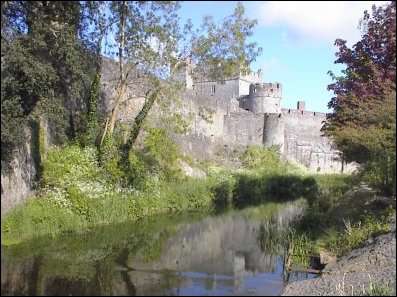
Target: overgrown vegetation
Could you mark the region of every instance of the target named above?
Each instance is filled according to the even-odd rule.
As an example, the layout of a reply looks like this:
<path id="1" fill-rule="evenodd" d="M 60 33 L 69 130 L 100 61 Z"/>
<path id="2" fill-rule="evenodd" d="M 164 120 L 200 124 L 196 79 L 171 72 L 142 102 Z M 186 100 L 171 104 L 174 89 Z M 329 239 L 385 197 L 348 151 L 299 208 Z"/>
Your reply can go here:
<path id="1" fill-rule="evenodd" d="M 307 178 L 289 177 L 296 184 L 291 191 L 286 191 L 281 186 L 277 192 L 277 185 L 288 183 L 283 176 L 273 176 L 270 172 L 278 172 L 286 170 L 286 164 L 271 158 L 271 162 L 263 161 L 257 170 L 248 169 L 243 172 L 218 171 L 210 172 L 208 178 L 196 179 L 185 177 L 182 173 L 177 162 L 179 154 L 177 147 L 168 137 L 164 130 L 157 128 L 147 129 L 143 149 L 131 151 L 128 164 L 122 164 L 116 153 L 112 153 L 111 144 L 105 142 L 106 154 L 98 154 L 95 147 L 76 144 L 51 149 L 43 163 L 41 186 L 37 199 L 32 199 L 25 205 L 17 208 L 7 215 L 5 222 L 2 226 L 3 243 L 8 244 L 49 233 L 54 235 L 59 233 L 71 231 L 80 231 L 99 224 L 108 224 L 131 220 L 135 220 L 165 212 L 205 209 L 223 210 L 229 207 L 244 207 L 250 205 L 257 205 L 269 201 L 283 201 L 296 199 L 308 194 Z M 269 154 L 273 156 L 273 150 L 262 149 L 262 155 Z"/>

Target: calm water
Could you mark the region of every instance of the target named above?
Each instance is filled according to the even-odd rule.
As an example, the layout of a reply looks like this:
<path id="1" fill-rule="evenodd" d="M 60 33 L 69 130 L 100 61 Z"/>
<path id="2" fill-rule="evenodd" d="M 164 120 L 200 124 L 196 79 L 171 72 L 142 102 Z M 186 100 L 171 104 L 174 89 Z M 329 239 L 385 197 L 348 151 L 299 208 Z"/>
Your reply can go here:
<path id="1" fill-rule="evenodd" d="M 85 234 L 66 235 L 55 239 L 42 238 L 10 248 L 1 248 L 1 295 L 279 295 L 285 285 L 283 264 L 284 247 L 275 240 L 299 215 L 301 207 L 296 204 L 269 205 L 232 212 L 216 216 L 193 213 L 186 213 L 181 215 L 161 216 L 133 224 L 131 223 L 97 228 Z M 291 279 L 313 277 L 305 274 L 291 276 Z"/>

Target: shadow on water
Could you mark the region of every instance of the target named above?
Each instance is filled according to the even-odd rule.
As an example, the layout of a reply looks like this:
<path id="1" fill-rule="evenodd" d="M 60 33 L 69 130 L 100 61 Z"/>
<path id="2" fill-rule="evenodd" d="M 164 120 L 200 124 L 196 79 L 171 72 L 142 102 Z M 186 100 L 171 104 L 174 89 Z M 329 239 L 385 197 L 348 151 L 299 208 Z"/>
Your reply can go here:
<path id="1" fill-rule="evenodd" d="M 222 215 L 212 216 L 206 214 L 192 213 L 170 216 L 160 216 L 137 223 L 128 223 L 111 226 L 104 226 L 83 234 L 69 234 L 56 239 L 42 238 L 12 247 L 2 247 L 2 276 L 1 295 L 174 295 L 278 295 L 284 286 L 283 275 L 284 270 L 283 263 L 284 248 L 279 239 L 284 230 L 302 214 L 303 208 L 302 200 L 282 204 L 270 203 L 258 207 L 229 212 Z"/>

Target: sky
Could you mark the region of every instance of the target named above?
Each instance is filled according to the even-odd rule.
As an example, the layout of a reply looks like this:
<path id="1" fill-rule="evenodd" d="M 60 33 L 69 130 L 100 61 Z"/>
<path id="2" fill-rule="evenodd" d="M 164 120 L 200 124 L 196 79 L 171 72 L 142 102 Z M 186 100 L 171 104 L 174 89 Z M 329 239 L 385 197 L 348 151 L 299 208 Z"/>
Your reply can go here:
<path id="1" fill-rule="evenodd" d="M 343 65 L 334 64 L 337 49 L 334 45 L 335 39 L 340 38 L 347 40 L 347 45 L 351 46 L 360 39 L 361 33 L 358 27 L 359 21 L 365 10 L 371 11 L 372 4 L 385 5 L 388 1 L 277 1 L 243 1 L 247 17 L 259 20 L 251 39 L 264 49 L 261 56 L 253 63 L 252 68 L 255 71 L 262 68 L 264 82 L 281 82 L 283 89 L 282 108 L 295 108 L 298 100 L 305 101 L 307 110 L 321 112 L 330 112 L 327 105 L 334 93 L 327 91 L 327 85 L 332 83 L 331 77 L 326 73 L 330 70 L 337 74 L 343 69 Z M 200 26 L 203 16 L 210 15 L 220 22 L 224 17 L 232 14 L 237 1 L 188 1 L 181 3 L 180 15 L 183 22 L 190 18 L 195 26 Z"/>

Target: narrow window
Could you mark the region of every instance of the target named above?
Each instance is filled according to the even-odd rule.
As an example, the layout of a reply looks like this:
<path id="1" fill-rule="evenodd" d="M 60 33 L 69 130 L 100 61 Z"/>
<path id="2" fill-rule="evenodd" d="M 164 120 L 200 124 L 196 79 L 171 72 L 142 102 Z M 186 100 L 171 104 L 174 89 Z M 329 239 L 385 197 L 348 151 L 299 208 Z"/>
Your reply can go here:
<path id="1" fill-rule="evenodd" d="M 211 88 L 211 93 L 212 95 L 215 94 L 215 85 L 212 85 Z"/>

